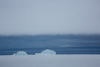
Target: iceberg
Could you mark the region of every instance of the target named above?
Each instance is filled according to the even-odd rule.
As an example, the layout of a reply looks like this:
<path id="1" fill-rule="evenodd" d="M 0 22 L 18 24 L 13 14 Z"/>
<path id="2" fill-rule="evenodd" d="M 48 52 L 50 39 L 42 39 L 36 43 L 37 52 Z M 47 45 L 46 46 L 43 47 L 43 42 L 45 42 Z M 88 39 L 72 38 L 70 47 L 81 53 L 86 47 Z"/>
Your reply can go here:
<path id="1" fill-rule="evenodd" d="M 19 52 L 12 54 L 15 55 L 29 55 L 24 51 L 17 51 Z"/>
<path id="2" fill-rule="evenodd" d="M 40 53 L 35 53 L 35 55 L 56 55 L 56 52 L 52 50 L 48 49 L 45 49 L 47 50 L 44 50 Z"/>

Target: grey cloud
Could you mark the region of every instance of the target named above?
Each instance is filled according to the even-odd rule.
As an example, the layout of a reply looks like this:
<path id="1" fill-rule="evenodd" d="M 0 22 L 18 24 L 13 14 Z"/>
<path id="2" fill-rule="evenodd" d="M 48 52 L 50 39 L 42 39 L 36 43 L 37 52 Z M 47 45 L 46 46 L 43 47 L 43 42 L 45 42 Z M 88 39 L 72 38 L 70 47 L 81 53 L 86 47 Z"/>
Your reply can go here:
<path id="1" fill-rule="evenodd" d="M 1 0 L 0 3 L 0 34 L 4 35 L 19 34 L 33 34 L 31 35 L 38 34 L 71 34 L 100 34 L 100 29 L 99 31 L 100 25 L 100 10 L 99 5 L 100 7 L 100 2 L 99 0 L 93 1 L 95 0 L 86 0 L 82 1 L 78 0 L 74 1 L 75 0 L 70 1 L 62 0 L 52 0 L 48 1 L 44 0 L 11 0 Z"/>

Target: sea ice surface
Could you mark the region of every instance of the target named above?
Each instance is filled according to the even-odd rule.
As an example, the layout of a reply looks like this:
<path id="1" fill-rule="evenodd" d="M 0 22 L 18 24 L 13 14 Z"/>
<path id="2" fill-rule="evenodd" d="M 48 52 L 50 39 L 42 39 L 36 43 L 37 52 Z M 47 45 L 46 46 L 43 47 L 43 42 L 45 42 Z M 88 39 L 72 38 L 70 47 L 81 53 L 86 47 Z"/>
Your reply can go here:
<path id="1" fill-rule="evenodd" d="M 15 55 L 29 55 L 24 51 L 17 51 L 19 52 L 12 54 Z"/>
<path id="2" fill-rule="evenodd" d="M 35 53 L 35 55 L 56 55 L 56 52 L 52 50 L 48 49 L 45 49 L 47 50 L 44 50 L 40 53 Z"/>

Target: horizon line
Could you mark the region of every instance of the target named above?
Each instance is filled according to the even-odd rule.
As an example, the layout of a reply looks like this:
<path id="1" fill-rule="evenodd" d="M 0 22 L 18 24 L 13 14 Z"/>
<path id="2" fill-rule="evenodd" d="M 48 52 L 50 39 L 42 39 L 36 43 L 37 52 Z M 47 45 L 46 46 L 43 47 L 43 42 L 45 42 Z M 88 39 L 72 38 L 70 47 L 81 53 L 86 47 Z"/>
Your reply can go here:
<path id="1" fill-rule="evenodd" d="M 0 34 L 0 36 L 50 36 L 63 35 L 77 35 L 75 36 L 79 35 L 83 36 L 81 35 L 90 36 L 97 36 L 95 35 L 100 36 L 100 34 Z"/>

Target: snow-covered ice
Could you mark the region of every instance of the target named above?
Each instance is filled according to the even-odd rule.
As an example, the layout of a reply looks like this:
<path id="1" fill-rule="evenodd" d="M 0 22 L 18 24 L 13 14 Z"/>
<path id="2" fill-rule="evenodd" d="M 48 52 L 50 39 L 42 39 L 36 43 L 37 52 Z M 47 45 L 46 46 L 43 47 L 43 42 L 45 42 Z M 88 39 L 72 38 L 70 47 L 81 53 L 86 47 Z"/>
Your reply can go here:
<path id="1" fill-rule="evenodd" d="M 4 56 L 0 56 L 0 67 L 100 67 L 100 55 L 30 55 L 16 56 L 11 56 L 13 55 L 7 56 L 8 55 Z"/>
<path id="2" fill-rule="evenodd" d="M 16 55 L 14 56 L 10 55 L 0 56 L 0 67 L 100 67 L 100 55 L 81 55 L 83 54 L 79 55 L 74 55 L 76 54 L 72 55 L 66 55 L 68 54 L 64 55 L 56 55 L 56 52 L 52 50 L 48 49 L 45 50 L 43 50 L 40 54 L 39 52 L 37 56 L 37 52 L 36 55 L 29 55 L 25 52 L 23 51 L 19 51 L 13 55 Z M 16 56 L 17 55 L 19 56 Z"/>

